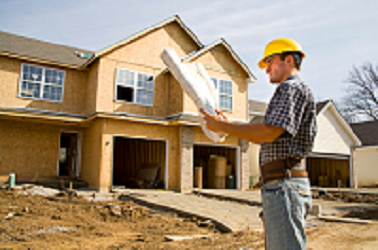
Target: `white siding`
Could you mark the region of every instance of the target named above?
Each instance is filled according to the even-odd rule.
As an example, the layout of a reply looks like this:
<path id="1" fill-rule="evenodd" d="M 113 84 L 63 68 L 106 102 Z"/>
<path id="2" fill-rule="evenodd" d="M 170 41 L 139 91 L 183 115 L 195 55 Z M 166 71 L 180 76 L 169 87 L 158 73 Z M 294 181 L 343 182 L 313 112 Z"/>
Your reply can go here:
<path id="1" fill-rule="evenodd" d="M 330 109 L 328 109 L 317 116 L 318 132 L 315 140 L 313 152 L 323 153 L 342 154 L 350 155 L 350 148 L 354 143 L 352 140 Z"/>
<path id="2" fill-rule="evenodd" d="M 355 173 L 358 187 L 369 186 L 374 186 L 378 184 L 378 147 L 374 147 L 370 148 L 364 148 L 355 150 L 354 155 Z"/>

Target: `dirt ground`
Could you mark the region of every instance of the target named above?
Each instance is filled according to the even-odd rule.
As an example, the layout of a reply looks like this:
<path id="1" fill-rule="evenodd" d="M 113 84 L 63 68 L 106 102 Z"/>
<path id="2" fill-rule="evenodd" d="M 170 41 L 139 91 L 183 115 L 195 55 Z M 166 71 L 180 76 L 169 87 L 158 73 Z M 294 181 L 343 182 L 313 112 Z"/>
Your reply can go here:
<path id="1" fill-rule="evenodd" d="M 38 196 L 26 196 L 17 191 L 0 189 L 0 249 L 264 249 L 263 232 L 247 231 L 235 233 L 223 233 L 217 230 L 213 224 L 199 220 L 195 217 L 187 218 L 180 217 L 176 214 L 156 210 L 138 205 L 131 201 L 91 202 L 82 198 L 70 198 L 66 196 L 58 195 L 54 199 Z M 374 206 L 371 210 L 356 214 L 348 214 L 344 216 L 374 220 L 372 224 L 361 224 L 326 222 L 313 218 L 308 221 L 308 249 L 378 249 L 378 206 Z M 168 241 L 164 238 L 168 235 L 206 235 L 206 239 L 194 239 L 182 241 Z"/>

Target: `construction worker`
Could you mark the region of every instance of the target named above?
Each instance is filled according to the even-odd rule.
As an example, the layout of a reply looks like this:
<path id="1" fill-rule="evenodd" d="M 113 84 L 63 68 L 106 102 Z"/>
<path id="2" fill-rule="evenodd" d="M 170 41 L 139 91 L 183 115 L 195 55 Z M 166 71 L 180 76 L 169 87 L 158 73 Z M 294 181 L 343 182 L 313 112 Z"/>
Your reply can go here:
<path id="1" fill-rule="evenodd" d="M 300 70 L 302 59 L 306 57 L 300 45 L 292 39 L 280 38 L 272 41 L 266 45 L 264 54 L 258 65 L 261 69 L 265 69 L 271 83 L 277 85 L 275 92 L 268 106 L 263 123 L 255 124 L 239 124 L 231 122 L 221 111 L 216 115 L 211 115 L 205 111 L 201 110 L 208 128 L 212 131 L 226 133 L 261 145 L 260 152 L 260 162 L 261 180 L 263 184 L 261 191 L 262 196 L 264 224 L 266 233 L 266 248 L 270 250 L 277 249 L 286 249 L 290 250 L 299 249 L 306 249 L 305 219 L 311 207 L 311 195 L 309 179 L 304 163 L 305 156 L 312 150 L 314 138 L 316 134 L 316 114 L 314 97 L 307 84 L 302 81 L 298 74 Z"/>

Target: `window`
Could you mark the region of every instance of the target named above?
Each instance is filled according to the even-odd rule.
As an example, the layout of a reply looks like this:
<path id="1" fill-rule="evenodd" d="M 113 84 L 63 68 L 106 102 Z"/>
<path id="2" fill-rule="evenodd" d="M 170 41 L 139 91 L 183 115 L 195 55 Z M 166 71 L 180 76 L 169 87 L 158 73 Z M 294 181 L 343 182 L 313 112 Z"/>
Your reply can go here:
<path id="1" fill-rule="evenodd" d="M 216 90 L 218 95 L 218 103 L 221 110 L 233 111 L 233 82 L 231 81 L 214 78 L 212 78 Z"/>
<path id="2" fill-rule="evenodd" d="M 44 100 L 61 102 L 63 94 L 64 78 L 65 74 L 64 71 L 26 64 L 22 64 L 22 69 L 20 80 L 19 97 L 25 97 Z"/>
<path id="3" fill-rule="evenodd" d="M 115 95 L 117 101 L 123 101 L 145 105 L 152 106 L 153 104 L 153 98 L 154 78 L 152 75 L 146 74 L 125 69 L 117 68 L 116 79 L 116 91 Z"/>

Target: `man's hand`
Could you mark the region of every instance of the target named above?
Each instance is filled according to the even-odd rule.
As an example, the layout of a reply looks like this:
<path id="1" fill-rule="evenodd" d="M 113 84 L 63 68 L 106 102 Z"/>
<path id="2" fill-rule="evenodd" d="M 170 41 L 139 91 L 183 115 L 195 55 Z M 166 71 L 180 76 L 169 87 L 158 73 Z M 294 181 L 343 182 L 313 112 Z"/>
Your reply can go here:
<path id="1" fill-rule="evenodd" d="M 223 128 L 225 124 L 230 124 L 231 122 L 224 114 L 224 113 L 217 110 L 215 110 L 217 114 L 218 115 L 212 115 L 202 109 L 200 109 L 200 111 L 204 116 L 204 120 L 206 123 L 206 127 L 210 130 L 217 133 L 224 132 L 224 128 Z"/>

